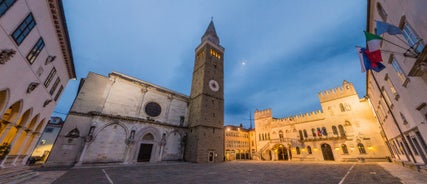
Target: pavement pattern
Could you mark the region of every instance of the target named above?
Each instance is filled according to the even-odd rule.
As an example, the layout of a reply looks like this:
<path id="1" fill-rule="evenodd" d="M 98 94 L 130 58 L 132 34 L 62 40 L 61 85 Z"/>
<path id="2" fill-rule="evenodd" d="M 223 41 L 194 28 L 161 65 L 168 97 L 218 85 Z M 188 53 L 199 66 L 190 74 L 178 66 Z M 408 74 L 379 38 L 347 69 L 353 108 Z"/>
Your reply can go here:
<path id="1" fill-rule="evenodd" d="M 293 183 L 328 184 L 332 183 L 341 184 L 353 184 L 360 183 L 367 184 L 388 183 L 386 184 L 403 183 L 401 179 L 392 175 L 381 166 L 375 163 L 348 163 L 326 162 L 282 162 L 250 161 L 217 163 L 215 164 L 199 164 L 179 162 L 175 163 L 149 164 L 122 165 L 89 166 L 70 169 L 66 173 L 59 176 L 53 183 L 58 184 L 76 183 L 83 184 L 91 184 L 96 183 L 103 184 L 124 183 L 128 184 L 139 183 L 226 183 Z M 43 176 L 42 171 L 39 175 Z"/>

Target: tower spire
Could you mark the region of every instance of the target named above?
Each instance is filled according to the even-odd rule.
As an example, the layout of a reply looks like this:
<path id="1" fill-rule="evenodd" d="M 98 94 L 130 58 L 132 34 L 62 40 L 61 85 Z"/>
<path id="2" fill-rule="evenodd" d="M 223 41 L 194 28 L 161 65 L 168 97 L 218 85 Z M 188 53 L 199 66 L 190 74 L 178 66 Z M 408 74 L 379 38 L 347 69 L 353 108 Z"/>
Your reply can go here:
<path id="1" fill-rule="evenodd" d="M 206 41 L 207 40 L 208 40 L 214 43 L 215 44 L 219 45 L 219 37 L 217 35 L 213 21 L 213 17 L 211 17 L 211 20 L 203 36 L 202 37 L 202 42 Z"/>

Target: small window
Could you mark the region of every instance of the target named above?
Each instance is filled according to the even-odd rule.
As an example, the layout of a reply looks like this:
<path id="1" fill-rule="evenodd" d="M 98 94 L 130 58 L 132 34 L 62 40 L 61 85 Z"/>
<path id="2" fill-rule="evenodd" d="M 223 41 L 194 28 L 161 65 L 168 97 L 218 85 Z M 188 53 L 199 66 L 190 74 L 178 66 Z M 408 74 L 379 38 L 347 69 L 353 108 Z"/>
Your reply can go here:
<path id="1" fill-rule="evenodd" d="M 299 130 L 299 139 L 302 140 L 303 140 L 303 135 L 302 130 Z"/>
<path id="2" fill-rule="evenodd" d="M 345 112 L 345 108 L 343 104 L 341 103 L 339 104 L 341 112 Z"/>
<path id="3" fill-rule="evenodd" d="M 47 87 L 48 87 L 52 79 L 56 73 L 56 71 L 55 67 L 53 68 L 52 69 L 49 74 L 44 83 L 44 86 Z"/>
<path id="4" fill-rule="evenodd" d="M 14 4 L 16 0 L 1 0 L 0 3 L 0 17 L 4 15 L 10 7 Z"/>
<path id="5" fill-rule="evenodd" d="M 316 132 L 315 128 L 312 128 L 312 133 L 313 137 L 316 137 Z"/>
<path id="6" fill-rule="evenodd" d="M 306 138 L 308 137 L 307 131 L 305 129 L 303 130 L 304 138 Z"/>
<path id="7" fill-rule="evenodd" d="M 403 115 L 405 114 L 400 113 L 401 118 L 404 125 L 408 124 L 408 122 L 405 116 Z"/>
<path id="8" fill-rule="evenodd" d="M 317 128 L 317 134 L 318 136 L 322 136 L 322 132 L 320 128 Z"/>
<path id="9" fill-rule="evenodd" d="M 377 3 L 377 9 L 378 13 L 383 21 L 386 21 L 387 20 L 387 16 L 388 16 L 386 12 L 380 3 Z"/>
<path id="10" fill-rule="evenodd" d="M 325 127 L 322 127 L 322 134 L 326 136 L 328 135 L 327 130 Z"/>
<path id="11" fill-rule="evenodd" d="M 53 132 L 54 128 L 50 127 L 46 127 L 45 131 L 46 133 L 50 133 Z"/>
<path id="12" fill-rule="evenodd" d="M 398 62 L 396 59 L 396 58 L 393 57 L 392 64 L 393 67 L 402 83 L 405 83 L 407 79 L 406 75 L 403 71 Z"/>
<path id="13" fill-rule="evenodd" d="M 338 126 L 339 132 L 341 137 L 345 137 L 346 136 L 344 128 L 342 125 L 340 125 Z"/>
<path id="14" fill-rule="evenodd" d="M 63 86 L 61 85 L 58 91 L 55 96 L 54 100 L 57 101 L 63 90 Z"/>
<path id="15" fill-rule="evenodd" d="M 341 147 L 344 155 L 345 154 L 349 154 L 346 144 L 342 144 Z"/>
<path id="16" fill-rule="evenodd" d="M 300 152 L 300 148 L 298 147 L 296 147 L 296 152 L 299 156 Z"/>
<path id="17" fill-rule="evenodd" d="M 359 153 L 362 154 L 366 154 L 366 151 L 364 145 L 362 143 L 358 143 L 357 147 L 358 146 Z"/>
<path id="18" fill-rule="evenodd" d="M 36 23 L 33 17 L 32 13 L 31 12 L 17 28 L 13 33 L 12 36 L 17 45 L 20 45 L 23 41 L 29 34 L 34 27 L 35 27 Z"/>
<path id="19" fill-rule="evenodd" d="M 424 44 L 421 38 L 417 35 L 412 27 L 405 21 L 404 26 L 403 24 L 403 29 L 402 33 L 404 37 L 407 41 L 410 46 L 412 46 L 416 53 L 421 53 L 424 48 Z"/>
<path id="20" fill-rule="evenodd" d="M 58 76 L 54 83 L 49 93 L 52 95 L 53 95 L 53 94 L 58 86 L 58 85 L 60 82 L 60 80 Z"/>
<path id="21" fill-rule="evenodd" d="M 40 53 L 43 48 L 44 48 L 45 44 L 42 38 L 39 38 L 39 39 L 33 47 L 31 51 L 28 53 L 27 58 L 26 56 L 28 62 L 31 64 L 33 64 L 37 57 Z"/>
<path id="22" fill-rule="evenodd" d="M 397 99 L 398 101 L 399 95 L 400 94 L 398 94 L 394 85 L 390 79 L 387 73 L 385 79 L 388 85 L 390 90 L 394 96 L 396 101 Z"/>
<path id="23" fill-rule="evenodd" d="M 333 135 L 338 135 L 337 127 L 336 126 L 332 126 Z"/>
<path id="24" fill-rule="evenodd" d="M 307 150 L 308 154 L 312 154 L 312 151 L 311 146 L 307 146 Z"/>

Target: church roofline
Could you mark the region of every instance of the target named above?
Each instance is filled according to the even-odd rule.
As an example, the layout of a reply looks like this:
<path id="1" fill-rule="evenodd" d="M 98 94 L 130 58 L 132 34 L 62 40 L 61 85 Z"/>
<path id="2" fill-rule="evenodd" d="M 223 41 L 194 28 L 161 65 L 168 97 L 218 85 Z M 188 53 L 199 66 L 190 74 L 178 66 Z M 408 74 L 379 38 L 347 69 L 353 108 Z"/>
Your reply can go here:
<path id="1" fill-rule="evenodd" d="M 109 74 L 109 76 L 114 75 L 133 82 L 137 82 L 160 90 L 173 95 L 179 96 L 188 100 L 189 100 L 190 97 L 186 95 L 173 90 L 171 90 L 167 88 L 153 84 L 149 82 L 139 79 L 123 74 L 115 71 L 113 71 L 113 72 Z"/>

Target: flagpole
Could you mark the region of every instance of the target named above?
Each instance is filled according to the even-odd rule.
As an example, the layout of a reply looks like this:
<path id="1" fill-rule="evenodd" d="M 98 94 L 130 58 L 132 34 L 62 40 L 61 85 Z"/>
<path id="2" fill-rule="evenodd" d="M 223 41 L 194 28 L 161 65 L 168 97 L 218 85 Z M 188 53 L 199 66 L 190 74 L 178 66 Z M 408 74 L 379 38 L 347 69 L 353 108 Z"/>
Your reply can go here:
<path id="1" fill-rule="evenodd" d="M 383 40 L 389 43 L 402 49 L 406 50 L 407 51 L 403 54 L 406 58 L 407 57 L 417 58 L 418 56 L 418 54 L 412 51 L 415 49 L 411 46 L 409 47 L 411 48 L 405 48 L 392 42 L 388 40 L 383 38 Z M 408 52 L 413 55 L 411 55 L 405 54 Z"/>

